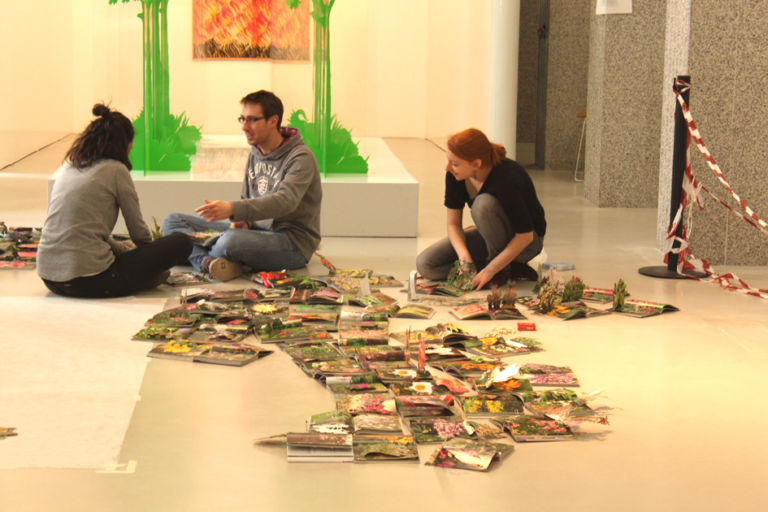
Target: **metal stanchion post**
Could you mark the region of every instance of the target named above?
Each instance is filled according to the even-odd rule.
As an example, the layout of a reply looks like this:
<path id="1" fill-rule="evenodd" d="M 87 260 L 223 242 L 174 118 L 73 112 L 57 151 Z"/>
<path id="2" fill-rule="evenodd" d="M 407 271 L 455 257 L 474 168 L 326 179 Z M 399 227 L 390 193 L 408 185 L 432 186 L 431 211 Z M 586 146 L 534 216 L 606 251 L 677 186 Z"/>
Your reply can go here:
<path id="1" fill-rule="evenodd" d="M 688 128 L 680 104 L 676 101 L 675 116 L 672 177 L 670 201 L 670 215 L 669 228 L 673 225 L 675 216 L 680 206 L 682 194 L 682 186 L 685 172 L 688 132 Z M 650 277 L 673 279 L 683 279 L 690 276 L 697 277 L 703 277 L 707 275 L 693 270 L 682 274 L 677 271 L 679 256 L 676 252 L 670 251 L 667 255 L 667 266 L 653 266 L 643 267 L 638 270 L 639 273 Z M 680 93 L 687 105 L 689 98 L 689 87 L 678 85 L 678 80 L 690 84 L 690 76 L 680 76 L 675 79 L 674 86 L 676 91 Z M 675 234 L 678 238 L 682 236 L 683 226 L 681 221 L 677 227 Z M 672 246 L 673 250 L 680 247 L 679 241 L 675 239 Z"/>

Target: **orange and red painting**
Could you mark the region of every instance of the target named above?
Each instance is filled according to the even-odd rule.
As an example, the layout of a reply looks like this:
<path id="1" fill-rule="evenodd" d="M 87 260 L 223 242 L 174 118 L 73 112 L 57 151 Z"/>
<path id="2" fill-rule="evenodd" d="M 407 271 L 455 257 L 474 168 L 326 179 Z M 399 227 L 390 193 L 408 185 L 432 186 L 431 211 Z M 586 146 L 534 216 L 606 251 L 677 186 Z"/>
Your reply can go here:
<path id="1" fill-rule="evenodd" d="M 193 0 L 193 50 L 195 59 L 264 59 L 287 60 L 309 60 L 309 0 L 301 1 L 295 9 L 289 6 L 298 2 L 287 0 Z"/>

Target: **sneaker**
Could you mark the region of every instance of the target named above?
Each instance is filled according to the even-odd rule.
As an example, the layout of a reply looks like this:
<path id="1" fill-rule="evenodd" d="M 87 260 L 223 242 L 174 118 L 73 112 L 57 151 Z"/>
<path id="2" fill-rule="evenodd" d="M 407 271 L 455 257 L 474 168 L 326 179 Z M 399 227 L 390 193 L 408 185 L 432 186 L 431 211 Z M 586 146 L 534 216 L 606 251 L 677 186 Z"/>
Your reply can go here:
<path id="1" fill-rule="evenodd" d="M 511 271 L 511 278 L 517 280 L 538 281 L 538 275 L 537 271 L 525 263 L 516 262 L 512 262 L 509 267 Z"/>
<path id="2" fill-rule="evenodd" d="M 220 281 L 229 281 L 238 277 L 245 272 L 244 266 L 237 262 L 229 260 L 222 257 L 212 259 L 208 267 L 208 272 L 216 279 Z"/>

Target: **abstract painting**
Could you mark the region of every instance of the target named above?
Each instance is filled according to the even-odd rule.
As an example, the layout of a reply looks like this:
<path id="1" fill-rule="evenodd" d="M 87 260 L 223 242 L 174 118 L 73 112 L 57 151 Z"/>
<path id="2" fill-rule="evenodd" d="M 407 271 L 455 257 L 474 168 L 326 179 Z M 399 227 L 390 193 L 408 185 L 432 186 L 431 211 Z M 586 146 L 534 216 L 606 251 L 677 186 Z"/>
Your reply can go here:
<path id="1" fill-rule="evenodd" d="M 198 59 L 244 59 L 309 60 L 309 1 L 283 0 L 193 0 L 193 58 Z"/>

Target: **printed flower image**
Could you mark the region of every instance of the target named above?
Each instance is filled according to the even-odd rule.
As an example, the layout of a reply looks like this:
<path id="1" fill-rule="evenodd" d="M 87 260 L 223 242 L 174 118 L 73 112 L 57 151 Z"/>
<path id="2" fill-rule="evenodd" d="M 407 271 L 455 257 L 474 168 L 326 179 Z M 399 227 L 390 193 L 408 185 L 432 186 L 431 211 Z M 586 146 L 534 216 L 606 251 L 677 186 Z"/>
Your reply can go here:
<path id="1" fill-rule="evenodd" d="M 449 439 L 461 435 L 465 435 L 469 434 L 461 421 L 452 421 L 438 418 L 434 421 L 433 426 L 437 434 L 443 439 Z"/>
<path id="2" fill-rule="evenodd" d="M 432 394 L 433 390 L 433 385 L 429 382 L 413 382 L 408 389 L 412 390 L 420 394 Z"/>
<path id="3" fill-rule="evenodd" d="M 515 439 L 524 440 L 534 440 L 532 439 L 526 439 L 525 436 L 538 436 L 553 437 L 572 436 L 572 432 L 567 424 L 553 419 L 545 418 L 539 418 L 532 416 L 519 415 L 509 418 L 505 422 L 505 427 L 508 429 Z"/>
<path id="4" fill-rule="evenodd" d="M 256 304 L 252 306 L 252 310 L 258 313 L 267 314 L 278 312 L 279 310 L 278 306 L 271 304 Z"/>
<path id="5" fill-rule="evenodd" d="M 493 336 L 495 337 L 486 337 L 480 338 L 481 343 L 483 347 L 486 347 L 494 345 L 498 343 L 501 339 L 497 337 Z"/>

